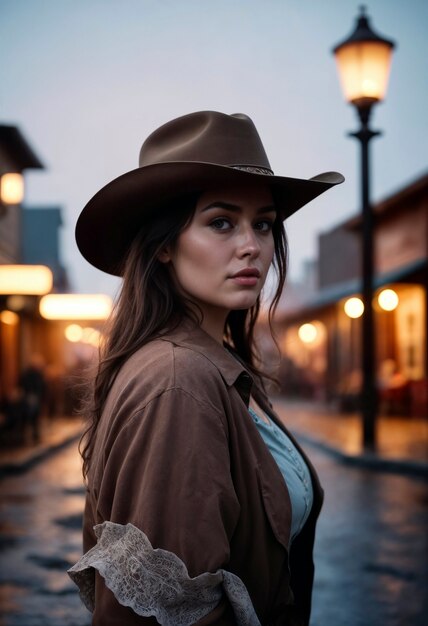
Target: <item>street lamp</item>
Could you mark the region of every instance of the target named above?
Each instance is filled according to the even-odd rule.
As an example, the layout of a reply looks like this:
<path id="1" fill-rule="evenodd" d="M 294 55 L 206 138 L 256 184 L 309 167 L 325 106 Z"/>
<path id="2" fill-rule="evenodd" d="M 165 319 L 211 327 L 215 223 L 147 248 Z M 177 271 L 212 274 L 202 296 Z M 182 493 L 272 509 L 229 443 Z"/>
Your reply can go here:
<path id="1" fill-rule="evenodd" d="M 24 183 L 23 174 L 17 172 L 3 174 L 0 178 L 0 206 L 14 205 L 18 205 L 22 203 L 24 196 Z"/>
<path id="2" fill-rule="evenodd" d="M 364 312 L 362 320 L 362 371 L 363 375 L 362 392 L 363 442 L 365 447 L 374 447 L 376 443 L 375 428 L 377 401 L 375 374 L 374 319 L 372 304 L 373 294 L 373 218 L 370 204 L 369 169 L 369 141 L 382 133 L 373 130 L 368 126 L 372 106 L 384 99 L 388 81 L 392 51 L 395 44 L 391 41 L 377 35 L 371 28 L 365 11 L 365 7 L 361 7 L 355 28 L 351 35 L 333 49 L 337 64 L 340 78 L 346 100 L 356 107 L 361 123 L 359 131 L 348 134 L 358 139 L 361 145 L 361 191 L 362 213 L 362 298 L 364 306 Z"/>
<path id="3" fill-rule="evenodd" d="M 24 196 L 24 180 L 22 172 L 27 169 L 41 169 L 44 167 L 18 128 L 14 126 L 0 124 L 0 218 L 6 215 L 8 206 L 18 206 L 22 203 Z"/>

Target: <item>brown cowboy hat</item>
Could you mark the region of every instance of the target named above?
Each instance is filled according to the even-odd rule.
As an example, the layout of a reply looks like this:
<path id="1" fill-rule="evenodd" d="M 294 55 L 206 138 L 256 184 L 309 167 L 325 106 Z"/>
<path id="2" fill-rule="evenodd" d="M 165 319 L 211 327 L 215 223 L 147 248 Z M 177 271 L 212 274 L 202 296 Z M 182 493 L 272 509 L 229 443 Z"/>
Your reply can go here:
<path id="1" fill-rule="evenodd" d="M 165 206 L 168 201 L 185 194 L 201 192 L 214 186 L 241 185 L 268 185 L 272 190 L 276 206 L 284 219 L 333 186 L 344 181 L 344 177 L 336 172 L 323 173 L 309 180 L 275 176 L 272 171 L 259 135 L 251 119 L 243 114 L 229 115 L 211 111 L 204 111 L 189 114 L 170 121 L 153 132 L 145 141 L 140 152 L 139 167 L 115 179 L 104 187 L 88 202 L 78 219 L 76 227 L 76 241 L 81 254 L 94 266 L 112 275 L 120 275 L 130 245 L 138 232 L 159 207 Z"/>

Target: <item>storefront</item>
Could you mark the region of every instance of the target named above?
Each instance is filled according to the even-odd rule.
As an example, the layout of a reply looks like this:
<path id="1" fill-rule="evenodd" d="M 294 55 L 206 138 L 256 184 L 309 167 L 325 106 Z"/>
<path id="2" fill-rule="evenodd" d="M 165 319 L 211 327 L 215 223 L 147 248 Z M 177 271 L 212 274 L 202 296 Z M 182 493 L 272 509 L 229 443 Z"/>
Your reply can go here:
<path id="1" fill-rule="evenodd" d="M 426 416 L 427 398 L 427 363 L 428 175 L 375 206 L 375 244 L 376 274 L 374 278 L 375 295 L 373 304 L 375 315 L 376 370 L 381 411 L 405 415 Z M 283 393 L 335 402 L 344 410 L 357 410 L 361 380 L 361 327 L 362 303 L 359 297 L 359 281 L 355 274 L 359 266 L 359 219 L 352 219 L 320 237 L 319 280 L 320 288 L 297 309 L 287 311 L 287 306 L 281 306 L 275 321 L 282 354 L 280 380 Z"/>

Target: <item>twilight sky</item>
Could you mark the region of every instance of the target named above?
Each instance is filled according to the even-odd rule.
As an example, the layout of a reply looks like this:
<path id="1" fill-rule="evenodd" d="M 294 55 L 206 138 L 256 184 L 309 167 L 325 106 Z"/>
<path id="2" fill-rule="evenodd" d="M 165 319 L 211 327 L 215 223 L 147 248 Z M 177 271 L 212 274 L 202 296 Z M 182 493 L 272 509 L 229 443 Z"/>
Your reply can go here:
<path id="1" fill-rule="evenodd" d="M 79 212 L 94 193 L 113 178 L 136 167 L 141 143 L 152 130 L 174 117 L 197 110 L 218 110 L 226 113 L 245 112 L 255 121 L 275 174 L 307 178 L 327 170 L 341 171 L 347 181 L 318 199 L 287 220 L 292 278 L 299 278 L 303 260 L 317 255 L 317 235 L 359 211 L 359 154 L 357 142 L 345 135 L 358 127 L 355 110 L 343 101 L 331 48 L 351 33 L 358 10 L 358 2 L 347 0 L 0 0 L 0 122 L 18 125 L 47 169 L 26 174 L 26 206 L 61 206 L 64 224 L 61 235 L 62 255 L 75 291 L 115 293 L 119 281 L 92 268 L 79 254 L 74 241 L 74 226 Z M 424 0 L 371 0 L 365 4 L 375 31 L 397 42 L 386 101 L 375 108 L 371 125 L 385 133 L 372 142 L 372 200 L 381 200 L 428 170 L 428 3 Z"/>

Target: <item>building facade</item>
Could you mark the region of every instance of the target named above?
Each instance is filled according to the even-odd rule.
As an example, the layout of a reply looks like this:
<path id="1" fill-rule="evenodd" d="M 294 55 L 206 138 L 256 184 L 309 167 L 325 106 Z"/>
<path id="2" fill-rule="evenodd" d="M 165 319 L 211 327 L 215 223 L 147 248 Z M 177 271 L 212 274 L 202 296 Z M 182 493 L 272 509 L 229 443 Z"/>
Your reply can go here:
<path id="1" fill-rule="evenodd" d="M 375 291 L 374 301 L 377 386 L 382 412 L 426 416 L 428 359 L 427 340 L 428 212 L 428 175 L 424 175 L 373 207 L 374 215 L 375 274 L 373 280 Z M 280 375 L 283 392 L 337 402 L 341 409 L 357 409 L 362 378 L 361 371 L 361 317 L 354 313 L 350 317 L 348 300 L 360 296 L 361 236 L 361 217 L 356 217 L 319 236 L 318 289 L 308 293 L 308 297 L 295 304 L 287 301 L 287 290 L 278 311 L 275 322 L 282 353 Z"/>
<path id="2" fill-rule="evenodd" d="M 50 339 L 54 331 L 53 324 L 41 318 L 38 310 L 39 296 L 21 295 L 18 288 L 12 293 L 0 295 L 0 402 L 16 388 L 20 373 L 35 354 L 41 355 L 45 360 L 54 361 L 56 351 Z M 14 207 L 9 209 L 0 224 L 1 231 L 0 248 L 2 256 L 0 264 L 27 265 L 45 265 L 53 272 L 53 291 L 68 291 L 67 273 L 61 262 L 60 255 L 60 230 L 62 223 L 60 207 Z"/>

